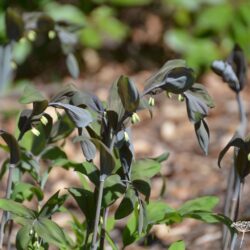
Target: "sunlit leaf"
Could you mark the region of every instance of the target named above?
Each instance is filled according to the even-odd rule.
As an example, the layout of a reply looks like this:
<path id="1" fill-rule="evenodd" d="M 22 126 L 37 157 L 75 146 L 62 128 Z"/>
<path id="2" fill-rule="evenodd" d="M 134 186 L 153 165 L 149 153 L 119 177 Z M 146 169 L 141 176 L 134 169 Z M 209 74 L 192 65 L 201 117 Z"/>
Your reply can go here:
<path id="1" fill-rule="evenodd" d="M 218 197 L 212 196 L 206 196 L 202 197 L 187 201 L 188 202 L 184 203 L 178 211 L 181 215 L 183 215 L 196 211 L 210 211 L 217 205 L 219 201 Z"/>
<path id="2" fill-rule="evenodd" d="M 160 163 L 154 160 L 150 159 L 142 159 L 144 160 L 139 160 L 133 163 L 132 165 L 131 174 L 131 178 L 132 180 L 136 180 L 140 179 L 144 180 L 144 178 L 149 179 L 147 178 L 151 178 L 155 175 L 160 172 L 161 167 Z"/>
<path id="3" fill-rule="evenodd" d="M 0 199 L 0 208 L 5 211 L 9 212 L 15 215 L 29 219 L 34 219 L 36 218 L 36 214 L 34 210 L 29 209 L 23 205 L 19 203 L 9 199 Z"/>
<path id="4" fill-rule="evenodd" d="M 168 250 L 185 250 L 186 248 L 185 249 L 185 245 L 184 241 L 180 241 L 182 240 L 172 243 Z"/>
<path id="5" fill-rule="evenodd" d="M 51 217 L 54 213 L 58 212 L 60 208 L 64 203 L 67 198 L 67 195 L 64 194 L 64 195 L 59 196 L 59 191 L 58 191 L 53 195 L 52 195 L 42 207 L 39 213 L 39 217 Z"/>

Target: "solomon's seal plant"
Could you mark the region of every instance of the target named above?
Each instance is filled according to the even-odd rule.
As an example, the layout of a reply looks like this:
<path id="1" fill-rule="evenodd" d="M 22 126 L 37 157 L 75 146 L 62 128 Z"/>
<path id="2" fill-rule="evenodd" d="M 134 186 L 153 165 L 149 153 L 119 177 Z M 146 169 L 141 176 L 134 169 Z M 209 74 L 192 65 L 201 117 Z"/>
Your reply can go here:
<path id="1" fill-rule="evenodd" d="M 141 121 L 137 113 L 141 110 L 154 106 L 153 96 L 163 91 L 182 96 L 186 103 L 188 119 L 193 123 L 198 141 L 203 151 L 207 154 L 209 141 L 209 130 L 204 118 L 208 115 L 208 110 L 214 106 L 212 100 L 202 84 L 195 83 L 194 71 L 182 60 L 170 60 L 158 72 L 149 79 L 143 94 L 139 92 L 134 82 L 128 76 L 121 76 L 111 85 L 107 102 L 103 102 L 95 95 L 81 91 L 71 84 L 49 100 L 33 87 L 27 86 L 20 100 L 21 104 L 32 104 L 32 108 L 23 110 L 20 114 L 18 122 L 19 135 L 17 140 L 6 132 L 2 131 L 0 135 L 5 139 L 10 153 L 10 160 L 6 160 L 2 169 L 1 178 L 8 170 L 9 176 L 8 190 L 4 199 L 0 199 L 0 208 L 5 211 L 2 218 L 1 237 L 3 243 L 4 235 L 12 233 L 13 221 L 21 226 L 16 236 L 16 246 L 18 250 L 31 249 L 48 249 L 49 245 L 54 245 L 60 249 L 104 249 L 107 243 L 114 249 L 118 249 L 117 245 L 110 235 L 116 221 L 130 216 L 122 234 L 123 247 L 128 245 L 148 235 L 153 225 L 158 224 L 172 225 L 181 221 L 186 218 L 194 218 L 209 223 L 222 222 L 232 230 L 232 221 L 223 216 L 212 211 L 218 202 L 218 198 L 211 196 L 202 197 L 188 201 L 177 209 L 172 208 L 163 201 L 156 201 L 150 200 L 151 188 L 151 180 L 155 175 L 160 174 L 161 163 L 167 159 L 169 154 L 165 153 L 155 158 L 136 159 L 131 138 L 131 124 Z M 56 166 L 66 169 L 74 169 L 81 177 L 82 187 L 67 187 L 67 194 L 61 195 L 59 191 L 45 201 L 44 192 L 50 171 Z M 65 211 L 64 204 L 69 195 L 73 197 L 86 220 L 80 221 L 71 211 L 72 221 L 72 229 L 76 237 L 73 241 L 65 231 L 53 221 L 53 214 Z M 79 144 L 86 161 L 78 163 L 68 158 L 63 149 L 64 142 L 74 130 L 78 133 L 74 137 L 73 142 Z M 37 208 L 31 209 L 21 203 L 33 199 L 37 201 Z M 32 184 L 24 182 L 23 174 L 27 174 L 33 179 Z M 119 205 L 111 214 L 110 208 L 115 203 Z M 12 171 L 12 163 L 16 172 L 14 181 Z M 177 242 L 172 247 L 178 246 L 184 242 Z M 26 137 L 30 139 L 31 143 L 25 143 Z M 51 116 L 51 108 L 55 115 Z M 95 159 L 99 155 L 99 162 Z"/>
<path id="2" fill-rule="evenodd" d="M 225 198 L 224 214 L 234 221 L 238 220 L 241 192 L 246 176 L 250 173 L 249 156 L 250 149 L 249 138 L 246 138 L 247 120 L 243 101 L 240 94 L 244 87 L 246 82 L 246 72 L 247 66 L 244 54 L 239 45 L 235 45 L 235 46 L 228 58 L 224 61 L 214 61 L 211 68 L 222 78 L 235 93 L 239 111 L 240 123 L 232 138 L 220 153 L 219 155 L 218 162 L 219 168 L 221 165 L 221 161 L 231 146 L 234 147 L 234 157 L 233 155 L 234 162 L 229 175 L 226 199 Z M 230 236 L 227 229 L 224 227 L 223 244 L 223 249 L 227 250 L 230 243 L 232 250 L 236 242 L 235 240 L 236 234 L 230 241 Z"/>

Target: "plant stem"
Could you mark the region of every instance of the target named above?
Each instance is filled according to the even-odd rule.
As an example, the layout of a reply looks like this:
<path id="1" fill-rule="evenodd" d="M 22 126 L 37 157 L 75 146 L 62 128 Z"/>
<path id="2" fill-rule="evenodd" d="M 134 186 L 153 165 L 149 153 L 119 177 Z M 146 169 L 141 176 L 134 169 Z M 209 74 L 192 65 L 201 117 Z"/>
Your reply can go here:
<path id="1" fill-rule="evenodd" d="M 241 194 L 241 190 L 242 184 L 239 176 L 236 169 L 235 163 L 235 159 L 239 150 L 235 149 L 234 156 L 234 164 L 231 169 L 229 175 L 227 187 L 227 191 L 225 203 L 224 212 L 227 217 L 228 215 L 230 219 L 234 221 L 237 220 L 239 209 L 239 203 Z M 245 110 L 242 99 L 239 93 L 237 93 L 236 96 L 239 112 L 239 117 L 240 123 L 236 131 L 236 132 L 240 137 L 244 137 L 246 132 L 247 124 L 247 120 L 245 112 Z M 223 250 L 227 250 L 230 242 L 230 235 L 228 229 L 224 227 L 223 230 Z M 231 248 L 233 243 L 231 240 Z"/>
<path id="2" fill-rule="evenodd" d="M 5 196 L 6 199 L 9 199 L 10 197 L 12 184 L 13 174 L 15 166 L 15 164 L 10 164 L 9 166 L 9 170 L 7 184 L 7 188 Z M 3 246 L 4 232 L 4 228 L 7 221 L 9 217 L 9 212 L 3 211 L 3 214 L 1 219 L 0 232 L 0 248 L 1 250 Z"/>
<path id="3" fill-rule="evenodd" d="M 105 238 L 106 228 L 108 216 L 109 210 L 109 208 L 105 208 L 103 212 L 103 221 L 101 231 L 100 245 L 99 249 L 102 250 L 104 249 Z"/>
<path id="4" fill-rule="evenodd" d="M 98 195 L 97 206 L 95 218 L 94 229 L 93 237 L 91 246 L 91 250 L 96 250 L 98 245 L 97 238 L 99 222 L 100 218 L 101 206 L 103 194 L 104 185 L 104 181 L 106 177 L 101 175 L 100 177 L 99 190 Z"/>

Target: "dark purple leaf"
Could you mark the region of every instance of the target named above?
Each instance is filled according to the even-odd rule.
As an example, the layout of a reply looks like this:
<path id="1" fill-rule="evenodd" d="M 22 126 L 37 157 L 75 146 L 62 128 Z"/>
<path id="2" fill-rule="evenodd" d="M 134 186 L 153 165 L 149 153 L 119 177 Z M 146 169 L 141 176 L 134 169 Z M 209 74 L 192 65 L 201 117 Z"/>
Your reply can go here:
<path id="1" fill-rule="evenodd" d="M 218 159 L 218 166 L 221 167 L 220 163 L 224 156 L 227 152 L 229 149 L 229 148 L 233 146 L 233 147 L 240 148 L 244 147 L 245 142 L 244 141 L 242 138 L 238 137 L 238 135 L 234 135 L 233 137 L 220 153 Z"/>
<path id="2" fill-rule="evenodd" d="M 186 98 L 186 104 L 188 116 L 190 121 L 194 123 L 196 123 L 198 122 L 208 115 L 208 108 L 206 104 L 199 98 L 193 95 L 192 94 L 190 91 L 188 91 L 184 93 L 184 95 Z"/>
<path id="3" fill-rule="evenodd" d="M 197 138 L 200 146 L 203 151 L 206 155 L 208 154 L 209 136 L 209 129 L 205 121 L 203 120 L 201 120 L 194 125 Z"/>
<path id="4" fill-rule="evenodd" d="M 54 103 L 50 103 L 49 106 L 52 106 L 58 108 L 63 108 L 72 120 L 74 123 L 76 127 L 81 128 L 88 126 L 93 120 L 93 119 L 90 113 L 86 110 L 79 107 L 73 106 L 73 105 L 56 102 Z"/>
<path id="5" fill-rule="evenodd" d="M 132 113 L 136 111 L 140 101 L 139 93 L 135 85 L 128 77 L 124 76 L 120 76 L 117 83 L 118 93 L 120 97 L 121 101 L 126 112 Z"/>
<path id="6" fill-rule="evenodd" d="M 185 62 L 184 60 L 180 60 L 176 59 L 178 60 L 171 60 L 164 64 L 164 66 L 154 75 L 147 81 L 148 83 L 144 90 L 144 91 L 143 95 L 150 94 L 155 94 L 165 90 L 169 92 L 177 94 L 182 93 L 187 90 L 193 85 L 194 81 L 194 73 L 192 69 L 187 67 Z"/>
<path id="7" fill-rule="evenodd" d="M 7 145 L 9 149 L 10 155 L 10 162 L 11 164 L 15 164 L 19 162 L 20 158 L 20 149 L 17 141 L 15 137 L 7 132 L 3 130 L 0 130 L 0 135 Z"/>

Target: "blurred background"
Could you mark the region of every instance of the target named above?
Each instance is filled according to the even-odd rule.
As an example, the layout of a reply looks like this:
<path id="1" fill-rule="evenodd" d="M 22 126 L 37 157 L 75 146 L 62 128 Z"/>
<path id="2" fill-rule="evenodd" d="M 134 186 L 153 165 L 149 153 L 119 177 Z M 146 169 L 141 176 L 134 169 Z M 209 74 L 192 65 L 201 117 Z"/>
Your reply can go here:
<path id="1" fill-rule="evenodd" d="M 222 199 L 217 211 L 222 212 L 223 201 L 230 164 L 230 157 L 225 160 L 225 168 L 218 170 L 217 159 L 219 152 L 226 144 L 233 134 L 238 123 L 238 113 L 234 93 L 210 71 L 211 62 L 216 59 L 225 59 L 236 42 L 242 47 L 248 60 L 250 59 L 250 1 L 246 0 L 89 0 L 19 0 L 0 1 L 0 118 L 1 128 L 11 132 L 15 131 L 16 117 L 24 106 L 17 102 L 25 85 L 33 84 L 48 96 L 52 96 L 66 84 L 73 83 L 81 89 L 96 93 L 102 100 L 106 99 L 109 86 L 120 74 L 127 74 L 134 79 L 139 89 L 143 88 L 146 79 L 169 59 L 182 58 L 186 60 L 188 65 L 195 69 L 198 81 L 204 84 L 215 101 L 215 107 L 208 118 L 211 141 L 209 156 L 205 157 L 199 148 L 192 125 L 187 118 L 185 105 L 174 99 L 170 100 L 163 95 L 157 98 L 153 121 L 146 113 L 139 114 L 142 122 L 134 127 L 134 143 L 137 157 L 156 156 L 168 150 L 172 154 L 161 170 L 166 179 L 166 192 L 163 198 L 172 206 L 177 207 L 188 199 L 203 195 L 217 195 Z M 153 229 L 151 246 L 145 247 L 136 245 L 125 249 L 164 249 L 173 241 L 183 239 L 187 244 L 187 249 L 220 249 L 221 227 L 190 220 L 186 221 L 170 229 L 164 226 L 157 226 Z M 60 189 L 80 182 L 75 174 L 66 177 L 66 170 L 58 169 L 51 173 L 48 195 Z M 79 161 L 83 160 L 80 149 L 74 147 L 70 141 L 65 144 L 69 158 Z M 250 208 L 246 195 L 250 189 L 246 183 L 241 213 L 246 218 L 250 216 Z M 152 198 L 157 198 L 162 188 L 161 177 L 156 177 L 153 183 Z M 249 112 L 249 86 L 243 92 L 247 115 Z M 67 220 L 63 218 L 56 218 L 62 226 L 67 226 Z M 7 11 L 11 19 L 6 26 L 6 7 L 12 7 Z M 18 37 L 6 31 L 13 29 L 20 33 Z M 113 234 L 119 238 L 119 226 Z M 1 152 L 0 160 L 5 159 Z"/>

